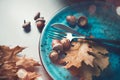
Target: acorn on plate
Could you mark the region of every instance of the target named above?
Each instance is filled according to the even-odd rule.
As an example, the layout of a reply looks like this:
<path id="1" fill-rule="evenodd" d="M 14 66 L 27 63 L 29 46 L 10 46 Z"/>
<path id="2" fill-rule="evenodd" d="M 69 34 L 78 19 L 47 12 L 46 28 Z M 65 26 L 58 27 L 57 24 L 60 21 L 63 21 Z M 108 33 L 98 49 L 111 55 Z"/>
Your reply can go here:
<path id="1" fill-rule="evenodd" d="M 58 52 L 54 50 L 49 54 L 49 57 L 52 62 L 56 62 L 58 60 L 59 56 Z"/>
<path id="2" fill-rule="evenodd" d="M 71 25 L 75 25 L 76 23 L 76 17 L 72 15 L 68 15 L 66 18 L 66 21 Z"/>
<path id="3" fill-rule="evenodd" d="M 66 38 L 63 38 L 61 41 L 61 42 L 63 46 L 63 48 L 65 51 L 70 49 L 71 43 L 70 45 L 70 40 Z"/>
<path id="4" fill-rule="evenodd" d="M 52 42 L 52 49 L 56 51 L 63 51 L 63 46 L 60 40 L 54 39 Z"/>
<path id="5" fill-rule="evenodd" d="M 87 25 L 88 21 L 87 17 L 85 16 L 80 16 L 78 19 L 78 25 L 81 27 L 83 27 Z"/>

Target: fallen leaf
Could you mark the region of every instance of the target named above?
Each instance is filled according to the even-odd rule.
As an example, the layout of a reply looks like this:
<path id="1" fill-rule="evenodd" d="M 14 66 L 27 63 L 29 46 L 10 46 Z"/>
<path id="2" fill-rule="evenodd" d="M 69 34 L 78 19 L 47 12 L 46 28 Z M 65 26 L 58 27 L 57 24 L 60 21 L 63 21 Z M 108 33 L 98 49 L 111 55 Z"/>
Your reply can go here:
<path id="1" fill-rule="evenodd" d="M 82 43 L 77 51 L 76 48 L 75 48 L 75 50 L 73 50 L 73 47 L 72 50 L 70 50 L 66 52 L 68 54 L 66 56 L 64 59 L 61 59 L 61 62 L 66 62 L 65 68 L 70 68 L 71 66 L 74 66 L 78 68 L 81 67 L 81 64 L 82 62 L 86 63 L 87 65 L 91 65 L 93 67 L 93 60 L 94 60 L 94 57 L 88 54 L 88 52 L 92 51 L 92 49 L 91 48 L 89 48 L 89 44 L 88 43 L 84 43 L 84 44 Z M 76 46 L 75 47 L 76 47 Z"/>
<path id="2" fill-rule="evenodd" d="M 34 60 L 30 58 L 26 58 L 24 57 L 20 59 L 16 62 L 16 66 L 20 68 L 23 68 L 27 70 L 33 71 L 34 70 L 34 66 L 40 66 L 40 64 Z"/>
<path id="3" fill-rule="evenodd" d="M 0 80 L 35 80 L 35 78 L 36 78 L 40 75 L 34 70 L 35 66 L 40 66 L 40 64 L 34 60 L 30 58 L 27 58 L 23 56 L 18 56 L 17 54 L 23 50 L 25 48 L 23 47 L 17 46 L 13 48 L 9 48 L 8 46 L 0 46 Z M 21 76 L 27 78 L 21 79 Z M 23 75 L 24 74 L 20 75 L 22 74 L 20 73 L 26 73 Z M 23 70 L 20 69 L 22 68 Z"/>
<path id="4" fill-rule="evenodd" d="M 66 63 L 64 67 L 70 71 L 72 75 L 76 76 L 80 76 L 80 80 L 92 80 L 92 76 L 99 76 L 102 70 L 103 71 L 109 64 L 109 57 L 105 54 L 108 54 L 108 52 L 105 47 L 102 46 L 94 42 L 85 40 L 84 41 L 80 40 L 78 41 L 80 42 L 76 42 L 72 43 L 72 45 L 70 49 L 71 50 L 69 50 L 64 53 L 68 54 L 63 58 L 59 60 L 62 63 Z"/>
<path id="5" fill-rule="evenodd" d="M 17 54 L 23 50 L 25 48 L 18 46 L 17 45 L 14 49 L 13 47 L 12 49 L 7 46 L 0 46 L 0 50 L 3 54 L 2 55 L 2 60 L 7 61 L 5 60 L 10 60 L 11 59 L 12 61 L 13 57 L 15 59 L 16 58 L 16 54 Z"/>

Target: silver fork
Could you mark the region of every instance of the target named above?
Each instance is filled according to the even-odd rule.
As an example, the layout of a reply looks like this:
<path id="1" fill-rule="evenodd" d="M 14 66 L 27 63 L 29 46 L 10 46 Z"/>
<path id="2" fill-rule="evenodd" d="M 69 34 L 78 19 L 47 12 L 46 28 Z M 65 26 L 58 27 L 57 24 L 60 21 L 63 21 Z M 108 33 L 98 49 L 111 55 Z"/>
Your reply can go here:
<path id="1" fill-rule="evenodd" d="M 70 40 L 71 41 L 76 38 L 85 39 L 85 36 L 73 36 L 72 33 L 68 32 L 61 32 L 54 30 L 52 30 L 48 32 L 48 37 L 54 39 L 59 39 L 66 38 Z"/>

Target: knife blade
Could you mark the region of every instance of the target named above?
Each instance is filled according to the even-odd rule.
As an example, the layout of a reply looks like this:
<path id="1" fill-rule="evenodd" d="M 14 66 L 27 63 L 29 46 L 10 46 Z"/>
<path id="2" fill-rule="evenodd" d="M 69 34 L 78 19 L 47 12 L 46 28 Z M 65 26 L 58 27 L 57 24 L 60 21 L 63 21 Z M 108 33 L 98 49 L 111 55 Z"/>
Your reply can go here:
<path id="1" fill-rule="evenodd" d="M 79 36 L 83 36 L 83 35 L 69 27 L 63 24 L 57 23 L 55 23 L 51 25 L 52 27 L 56 28 L 67 31 L 68 32 L 75 34 Z"/>

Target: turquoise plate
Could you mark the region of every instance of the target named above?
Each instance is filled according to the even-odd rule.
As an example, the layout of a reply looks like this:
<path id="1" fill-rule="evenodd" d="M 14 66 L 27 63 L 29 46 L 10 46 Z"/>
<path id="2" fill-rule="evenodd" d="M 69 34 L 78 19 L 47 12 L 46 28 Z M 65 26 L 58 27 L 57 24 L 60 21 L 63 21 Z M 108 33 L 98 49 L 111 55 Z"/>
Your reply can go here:
<path id="1" fill-rule="evenodd" d="M 69 15 L 73 15 L 77 17 L 78 17 L 81 15 L 85 15 L 88 19 L 88 26 L 85 28 L 81 28 L 78 26 L 72 26 L 70 27 L 77 31 L 87 36 L 92 35 L 97 38 L 115 39 L 120 39 L 120 16 L 117 15 L 115 10 L 114 6 L 108 3 L 98 2 L 81 2 L 83 3 L 78 3 L 71 6 L 66 7 L 58 12 L 59 13 L 55 14 L 47 24 L 44 29 L 42 33 L 39 46 L 40 54 L 41 59 L 44 66 L 49 75 L 54 79 L 52 80 L 79 80 L 79 78 L 75 77 L 70 74 L 68 70 L 65 69 L 61 66 L 53 64 L 49 58 L 49 55 L 52 50 L 51 44 L 52 40 L 52 39 L 47 36 L 49 31 L 51 30 L 51 24 L 56 23 L 60 23 L 65 24 L 69 26 L 70 26 L 66 21 L 66 16 Z M 120 80 L 120 48 L 115 46 L 111 47 L 105 46 L 108 48 L 109 52 L 109 61 L 110 63 L 108 67 L 103 71 L 99 77 L 93 77 L 93 80 Z"/>

